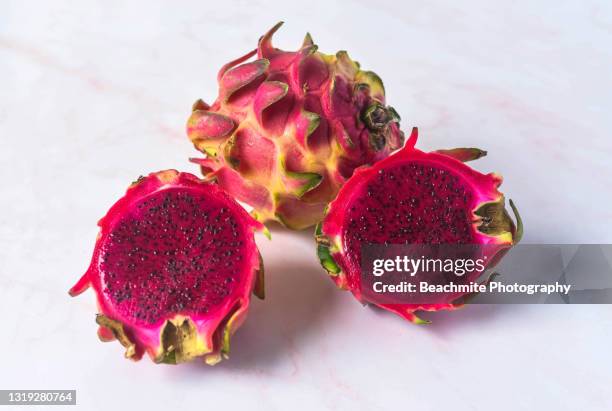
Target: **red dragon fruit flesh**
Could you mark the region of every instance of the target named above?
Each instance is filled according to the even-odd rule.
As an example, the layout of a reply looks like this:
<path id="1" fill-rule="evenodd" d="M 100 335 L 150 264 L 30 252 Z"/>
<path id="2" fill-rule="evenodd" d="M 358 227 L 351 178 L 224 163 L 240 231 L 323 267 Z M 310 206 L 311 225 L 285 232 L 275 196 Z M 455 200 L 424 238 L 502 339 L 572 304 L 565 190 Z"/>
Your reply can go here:
<path id="1" fill-rule="evenodd" d="M 228 356 L 231 336 L 246 318 L 252 292 L 263 299 L 263 269 L 253 232 L 264 227 L 215 184 L 203 181 L 190 174 L 167 170 L 142 177 L 131 185 L 125 194 L 98 223 L 100 229 L 89 269 L 70 291 L 71 296 L 78 295 L 91 286 L 96 293 L 99 310 L 96 319 L 100 339 L 104 341 L 117 340 L 126 348 L 125 357 L 138 361 L 146 351 L 155 363 L 181 363 L 200 356 L 211 365 Z"/>
<path id="2" fill-rule="evenodd" d="M 368 301 L 361 289 L 361 258 L 362 246 L 368 244 L 473 244 L 494 246 L 483 248 L 495 254 L 488 256 L 490 269 L 509 248 L 518 242 L 522 235 L 522 222 L 512 201 L 510 205 L 516 217 L 516 225 L 505 209 L 504 195 L 497 190 L 503 179 L 497 174 L 482 174 L 463 163 L 478 158 L 487 153 L 479 149 L 463 148 L 426 153 L 415 148 L 417 133 L 416 127 L 404 148 L 372 166 L 358 169 L 340 190 L 336 199 L 330 203 L 323 221 L 317 226 L 316 237 L 320 261 L 338 287 L 351 291 L 361 303 L 372 303 L 416 323 L 426 322 L 415 314 L 419 311 L 451 310 L 461 306 L 460 299 L 433 304 L 390 304 Z"/>

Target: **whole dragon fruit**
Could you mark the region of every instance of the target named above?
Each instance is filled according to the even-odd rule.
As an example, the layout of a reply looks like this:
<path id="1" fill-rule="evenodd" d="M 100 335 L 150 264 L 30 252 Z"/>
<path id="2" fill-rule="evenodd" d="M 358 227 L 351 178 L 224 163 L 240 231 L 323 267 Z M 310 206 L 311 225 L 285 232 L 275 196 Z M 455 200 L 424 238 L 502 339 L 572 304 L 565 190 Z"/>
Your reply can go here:
<path id="1" fill-rule="evenodd" d="M 340 288 L 350 290 L 358 300 L 364 303 L 373 303 L 416 323 L 426 322 L 418 317 L 415 312 L 453 309 L 461 305 L 462 296 L 444 296 L 443 302 L 434 304 L 389 304 L 366 300 L 361 285 L 361 261 L 362 245 L 375 244 L 486 244 L 492 247 L 483 247 L 488 256 L 488 269 L 492 267 L 510 247 L 518 242 L 522 235 L 522 223 L 514 204 L 509 201 L 517 221 L 516 225 L 504 209 L 504 195 L 497 190 L 503 179 L 495 174 L 482 174 L 462 163 L 486 155 L 484 151 L 472 148 L 463 148 L 426 153 L 414 148 L 418 134 L 416 127 L 404 148 L 369 168 L 360 168 L 341 189 L 336 199 L 330 204 L 324 219 L 316 228 L 316 238 L 320 262 Z M 465 278 L 470 281 L 478 278 Z"/>
<path id="2" fill-rule="evenodd" d="M 253 230 L 263 228 L 244 209 L 214 184 L 202 181 L 190 174 L 169 170 L 151 174 L 136 181 L 99 222 L 100 230 L 89 269 L 70 291 L 72 297 L 92 286 L 97 296 L 99 313 L 96 318 L 100 340 L 107 341 L 116 339 L 126 348 L 125 357 L 135 360 L 140 359 L 146 350 L 155 363 L 181 363 L 202 355 L 208 364 L 215 364 L 229 353 L 230 337 L 243 321 L 247 313 L 252 292 L 263 298 L 263 269 L 253 235 Z"/>
<path id="3" fill-rule="evenodd" d="M 282 51 L 272 46 L 272 37 L 281 22 L 260 38 L 258 48 L 222 67 L 218 75 L 219 95 L 214 104 L 209 105 L 200 100 L 195 103 L 187 125 L 187 133 L 196 148 L 206 154 L 206 159 L 191 160 L 201 165 L 203 174 L 215 178 L 220 185 L 237 199 L 255 208 L 254 216 L 260 221 L 277 220 L 289 228 L 300 229 L 316 224 L 322 218 L 324 209 L 356 168 L 383 159 L 403 144 L 404 137 L 398 126 L 399 117 L 393 108 L 386 106 L 383 83 L 375 73 L 361 70 L 358 63 L 350 59 L 345 50 L 330 56 L 320 53 L 308 34 L 301 48 L 295 52 Z M 245 62 L 256 55 L 257 60 Z"/>

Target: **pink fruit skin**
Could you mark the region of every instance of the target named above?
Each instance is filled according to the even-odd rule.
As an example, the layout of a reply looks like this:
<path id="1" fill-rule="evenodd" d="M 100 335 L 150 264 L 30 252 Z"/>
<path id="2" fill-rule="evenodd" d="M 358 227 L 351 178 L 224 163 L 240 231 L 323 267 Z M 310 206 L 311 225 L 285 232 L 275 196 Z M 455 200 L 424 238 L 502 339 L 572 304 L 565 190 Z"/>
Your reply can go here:
<path id="1" fill-rule="evenodd" d="M 519 241 L 522 235 L 522 222 L 511 200 L 510 203 L 517 220 L 517 225 L 512 221 L 504 208 L 504 195 L 497 190 L 502 181 L 501 176 L 493 173 L 484 175 L 462 163 L 482 157 L 486 152 L 474 148 L 446 150 L 429 153 L 422 152 L 414 147 L 417 137 L 417 131 L 415 127 L 410 138 L 403 149 L 370 167 L 358 169 L 340 191 L 336 199 L 331 203 L 324 219 L 317 229 L 316 235 L 319 257 L 324 268 L 328 270 L 333 281 L 342 289 L 350 290 L 359 301 L 365 303 L 360 290 L 360 260 L 353 246 L 349 245 L 350 239 L 346 226 L 351 208 L 364 193 L 365 186 L 371 182 L 382 172 L 413 164 L 444 171 L 455 177 L 465 191 L 467 200 L 465 207 L 464 223 L 469 226 L 469 231 L 462 236 L 453 236 L 443 231 L 436 239 L 427 234 L 441 227 L 445 220 L 440 219 L 438 225 L 433 223 L 419 231 L 410 226 L 411 233 L 395 243 L 454 243 L 487 244 L 486 250 L 492 254 L 488 256 L 489 263 L 488 267 L 492 268 L 502 257 L 508 249 Z M 415 315 L 417 311 L 451 310 L 459 307 L 463 304 L 453 302 L 446 304 L 375 304 L 382 308 L 393 312 L 415 323 L 426 322 Z M 426 201 L 428 195 L 422 192 L 414 197 L 420 201 Z M 398 189 L 397 196 L 392 201 L 399 202 L 400 190 L 406 189 L 408 182 Z M 440 196 L 445 189 L 438 187 L 434 199 Z M 386 210 L 378 209 L 373 212 L 383 216 Z M 417 178 L 413 175 L 407 174 L 403 177 L 407 180 Z M 393 219 L 386 219 L 382 224 L 389 224 Z"/>
<path id="2" fill-rule="evenodd" d="M 272 36 L 281 24 L 277 25 L 261 38 L 257 49 L 223 66 L 218 75 L 219 96 L 212 106 L 197 100 L 187 124 L 187 133 L 196 148 L 208 156 L 204 159 L 193 159 L 201 168 L 204 175 L 214 179 L 235 198 L 255 208 L 254 216 L 261 221 L 276 220 L 291 228 L 300 229 L 316 224 L 321 218 L 325 207 L 356 168 L 382 159 L 403 145 L 404 137 L 398 126 L 399 116 L 391 107 L 386 106 L 384 86 L 376 73 L 363 70 L 342 51 L 333 56 L 319 53 L 309 34 L 298 52 L 282 51 L 272 46 Z M 247 61 L 256 55 L 256 61 Z"/>
<path id="3" fill-rule="evenodd" d="M 253 235 L 254 230 L 261 230 L 263 226 L 252 218 L 246 211 L 216 185 L 201 180 L 190 174 L 167 170 L 142 177 L 131 185 L 124 196 L 116 202 L 98 224 L 100 228 L 90 267 L 69 293 L 74 297 L 91 286 L 96 294 L 99 311 L 96 320 L 99 325 L 98 335 L 102 341 L 118 340 L 126 349 L 126 358 L 139 360 L 146 351 L 156 363 L 181 363 L 201 356 L 209 364 L 214 364 L 228 355 L 230 337 L 246 318 L 252 291 L 263 298 L 263 270 Z M 242 243 L 237 249 L 240 254 L 240 263 L 232 268 L 236 273 L 235 285 L 227 295 L 215 299 L 201 296 L 209 292 L 212 296 L 215 292 L 206 288 L 218 287 L 226 274 L 219 268 L 221 263 L 214 265 L 204 262 L 199 266 L 198 249 L 191 250 L 196 242 L 195 235 L 188 231 L 192 228 L 201 230 L 197 240 L 220 245 L 220 239 L 211 240 L 210 230 L 230 232 Z M 230 231 L 221 220 L 207 227 L 200 223 L 200 217 L 195 214 L 192 221 L 177 201 L 169 202 L 163 206 L 174 210 L 157 213 L 162 196 L 196 204 L 193 213 L 206 212 L 208 205 L 212 213 L 222 213 L 233 224 Z M 158 242 L 154 236 L 147 238 L 145 234 L 177 225 L 185 236 L 178 231 Z M 139 317 L 138 301 L 151 301 L 154 318 Z M 178 271 L 173 267 L 167 268 L 170 260 L 178 264 L 189 257 L 196 268 Z M 133 258 L 132 251 L 125 255 L 125 241 L 138 246 L 142 261 Z M 150 283 L 143 284 L 142 270 L 153 270 L 157 273 Z M 115 290 L 122 282 L 128 285 L 129 297 L 119 298 L 124 289 Z M 145 232 L 134 236 L 122 233 L 122 227 Z M 186 291 L 185 281 L 192 281 L 194 292 Z M 132 262 L 132 270 L 125 270 L 125 262 Z M 164 253 L 165 244 L 173 244 L 166 251 L 168 255 Z M 162 217 L 167 219 L 163 226 L 159 221 Z M 177 215 L 185 218 L 178 222 Z M 145 241 L 135 242 L 143 236 Z M 123 267 L 114 271 L 116 265 Z M 175 293 L 184 293 L 183 298 Z M 217 305 L 209 306 L 212 300 Z M 168 273 L 176 277 L 169 279 Z M 148 312 L 143 308 L 140 313 Z M 174 290 L 170 284 L 176 284 Z"/>

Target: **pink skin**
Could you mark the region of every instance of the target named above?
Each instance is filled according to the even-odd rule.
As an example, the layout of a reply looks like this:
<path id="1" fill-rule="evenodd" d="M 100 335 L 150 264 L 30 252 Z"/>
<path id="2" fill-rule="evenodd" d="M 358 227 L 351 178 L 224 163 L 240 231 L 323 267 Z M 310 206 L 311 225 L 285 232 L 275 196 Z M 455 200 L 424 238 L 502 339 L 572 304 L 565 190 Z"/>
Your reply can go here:
<path id="1" fill-rule="evenodd" d="M 235 127 L 234 123 L 230 118 L 215 113 L 204 111 L 197 111 L 195 115 L 191 117 L 187 127 L 189 133 L 195 136 L 194 138 L 209 139 L 213 139 L 223 137 L 231 133 Z"/>
<path id="2" fill-rule="evenodd" d="M 319 53 L 308 36 L 299 51 L 289 52 L 274 48 L 271 39 L 281 24 L 277 24 L 260 39 L 257 49 L 223 66 L 218 75 L 219 96 L 211 106 L 198 100 L 187 125 L 187 133 L 197 149 L 209 156 L 201 164 L 203 173 L 214 179 L 234 197 L 252 206 L 263 221 L 271 219 L 278 220 L 291 228 L 302 229 L 319 221 L 326 206 L 355 168 L 384 158 L 401 145 L 403 137 L 392 109 L 386 106 L 382 84 L 375 74 L 363 71 L 342 51 L 335 56 Z M 385 114 L 377 125 L 363 118 L 367 109 L 378 105 Z M 370 141 L 374 135 L 381 144 L 377 145 Z M 257 60 L 247 61 L 256 54 Z"/>
<path id="3" fill-rule="evenodd" d="M 127 336 L 135 345 L 136 352 L 133 359 L 139 359 L 146 350 L 153 359 L 159 354 L 160 334 L 167 320 L 171 320 L 178 314 L 190 318 L 196 326 L 197 332 L 212 350 L 217 350 L 219 342 L 215 340 L 215 333 L 232 310 L 236 310 L 231 326 L 235 330 L 243 320 L 248 310 L 251 294 L 255 285 L 257 268 L 260 266 L 259 257 L 252 233 L 263 228 L 261 224 L 250 217 L 249 214 L 216 185 L 205 182 L 190 174 L 168 170 L 157 173 L 153 173 L 130 186 L 124 197 L 117 201 L 99 222 L 100 230 L 89 269 L 69 292 L 71 296 L 76 296 L 91 286 L 96 293 L 99 311 L 107 317 L 123 324 Z M 118 304 L 109 297 L 110 293 L 104 292 L 107 286 L 103 281 L 103 275 L 100 271 L 103 249 L 116 225 L 125 214 L 136 207 L 145 197 L 150 197 L 165 190 L 177 189 L 210 199 L 227 208 L 238 223 L 241 230 L 241 237 L 245 244 L 242 251 L 245 256 L 239 285 L 227 296 L 222 300 L 222 304 L 212 309 L 204 315 L 192 312 L 167 312 L 154 323 L 148 323 L 129 318 L 122 314 Z M 105 327 L 99 327 L 99 337 L 106 341 L 114 339 L 113 333 Z"/>
<path id="4" fill-rule="evenodd" d="M 263 115 L 264 110 L 284 97 L 288 93 L 288 88 L 286 84 L 276 81 L 265 81 L 258 88 L 253 101 L 253 106 L 256 117 L 259 123 L 262 127 L 264 126 Z"/>
<path id="5" fill-rule="evenodd" d="M 340 248 L 331 254 L 342 271 L 339 275 L 331 277 L 337 285 L 341 288 L 350 290 L 358 300 L 362 301 L 362 296 L 360 290 L 360 271 L 359 262 L 345 255 L 347 245 L 343 236 L 343 229 L 350 204 L 363 193 L 364 188 L 368 182 L 377 176 L 379 170 L 388 169 L 406 162 L 421 162 L 433 167 L 448 170 L 460 178 L 464 185 L 472 195 L 469 209 L 475 210 L 484 203 L 499 201 L 504 196 L 497 189 L 503 179 L 498 175 L 493 173 L 485 175 L 467 166 L 463 162 L 444 154 L 422 152 L 414 147 L 417 139 L 417 131 L 415 127 L 405 146 L 401 150 L 371 167 L 358 169 L 342 188 L 337 197 L 330 205 L 328 212 L 322 225 L 322 233 Z M 422 321 L 413 313 L 420 310 L 433 311 L 458 308 L 456 304 L 415 305 L 381 304 L 380 307 L 396 313 L 409 320 L 415 322 Z M 510 247 L 512 243 L 499 238 L 487 235 L 477 230 L 478 218 L 475 214 L 472 229 L 473 243 L 480 244 L 488 244 L 501 246 L 486 249 L 495 255 L 499 252 Z M 470 153 L 460 150 L 454 153 L 464 160 L 468 159 Z M 479 157 L 473 153 L 473 158 Z"/>
<path id="6" fill-rule="evenodd" d="M 223 92 L 222 98 L 226 100 L 234 93 L 253 81 L 259 77 L 263 76 L 269 64 L 266 60 L 256 60 L 256 61 L 240 65 L 230 69 L 222 76 L 219 82 L 220 88 Z"/>

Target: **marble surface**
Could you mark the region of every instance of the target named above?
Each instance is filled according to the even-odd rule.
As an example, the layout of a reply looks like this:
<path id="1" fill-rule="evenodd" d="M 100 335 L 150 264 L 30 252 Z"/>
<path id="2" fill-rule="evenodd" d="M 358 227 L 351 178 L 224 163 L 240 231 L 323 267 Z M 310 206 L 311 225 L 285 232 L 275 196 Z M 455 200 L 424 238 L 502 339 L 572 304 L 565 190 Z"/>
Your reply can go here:
<path id="1" fill-rule="evenodd" d="M 77 389 L 79 408 L 89 410 L 130 409 L 328 409 L 503 410 L 612 409 L 612 308 L 608 306 L 471 306 L 454 313 L 437 313 L 431 326 L 413 326 L 392 315 L 361 307 L 349 294 L 337 291 L 317 264 L 310 232 L 294 234 L 273 226 L 273 241 L 258 238 L 267 267 L 268 300 L 255 302 L 249 320 L 234 338 L 232 359 L 213 368 L 195 364 L 173 367 L 125 361 L 118 343 L 100 344 L 95 334 L 93 293 L 71 300 L 65 292 L 87 267 L 96 231 L 96 222 L 136 175 L 167 167 L 196 172 L 185 159 L 194 153 L 182 130 L 192 102 L 200 97 L 210 101 L 216 96 L 215 74 L 220 65 L 254 47 L 259 35 L 281 18 L 287 22 L 276 38 L 280 48 L 297 47 L 307 29 L 324 52 L 347 49 L 364 67 L 374 69 L 385 80 L 389 101 L 403 116 L 403 127 L 420 126 L 422 149 L 477 145 L 490 153 L 474 166 L 484 171 L 497 171 L 505 175 L 504 191 L 517 202 L 525 221 L 527 243 L 612 243 L 612 137 L 612 3 L 605 1 L 468 2 L 434 1 L 310 1 L 300 4 L 283 1 L 200 2 L 2 1 L 0 16 L 0 257 L 1 389 Z"/>

